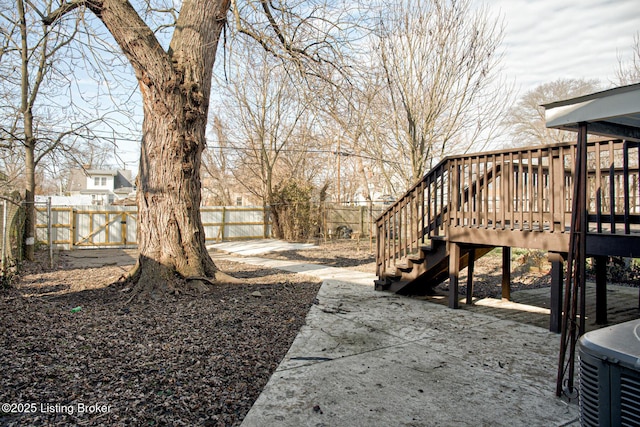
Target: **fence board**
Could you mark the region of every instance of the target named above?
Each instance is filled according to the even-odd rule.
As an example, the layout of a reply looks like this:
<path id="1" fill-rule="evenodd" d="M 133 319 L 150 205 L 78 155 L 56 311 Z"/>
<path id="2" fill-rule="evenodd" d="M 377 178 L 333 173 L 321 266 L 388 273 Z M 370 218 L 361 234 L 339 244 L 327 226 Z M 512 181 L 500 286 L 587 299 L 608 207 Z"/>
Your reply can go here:
<path id="1" fill-rule="evenodd" d="M 84 248 L 131 248 L 137 246 L 137 211 L 136 207 L 118 206 L 56 206 L 51 209 L 51 225 L 52 243 L 55 248 L 69 250 Z M 260 207 L 241 207 L 210 206 L 201 208 L 201 217 L 207 243 L 230 240 L 272 238 L 272 230 L 268 211 Z M 384 210 L 384 206 L 333 206 L 325 205 L 326 219 L 321 231 L 328 237 L 335 233 L 337 227 L 346 225 L 363 237 L 370 235 L 375 218 Z M 37 240 L 45 245 L 48 241 L 48 221 L 46 208 L 37 206 Z"/>

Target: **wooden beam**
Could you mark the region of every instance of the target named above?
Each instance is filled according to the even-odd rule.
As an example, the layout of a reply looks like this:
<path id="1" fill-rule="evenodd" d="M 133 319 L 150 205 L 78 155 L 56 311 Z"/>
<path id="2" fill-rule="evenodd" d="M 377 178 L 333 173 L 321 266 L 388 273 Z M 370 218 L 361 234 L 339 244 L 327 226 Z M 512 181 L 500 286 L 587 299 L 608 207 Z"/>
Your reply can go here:
<path id="1" fill-rule="evenodd" d="M 466 294 L 466 304 L 471 305 L 473 297 L 473 279 L 475 259 L 475 248 L 469 248 L 468 261 L 467 279 Z"/>
<path id="2" fill-rule="evenodd" d="M 459 309 L 458 294 L 459 267 L 460 253 L 460 246 L 456 243 L 450 243 L 449 252 L 449 308 L 455 309 Z"/>
<path id="3" fill-rule="evenodd" d="M 510 284 L 511 280 L 511 247 L 506 246 L 502 248 L 502 299 L 511 301 L 511 288 Z"/>
<path id="4" fill-rule="evenodd" d="M 548 254 L 548 258 L 552 265 L 551 272 L 550 308 L 550 316 L 549 329 L 551 332 L 558 333 L 561 331 L 562 309 L 564 274 L 564 268 L 565 254 L 550 252 Z"/>
<path id="5" fill-rule="evenodd" d="M 607 323 L 607 301 L 606 288 L 607 272 L 606 270 L 608 257 L 604 256 L 594 256 L 596 275 L 596 324 L 602 325 Z"/>
<path id="6" fill-rule="evenodd" d="M 558 252 L 566 252 L 569 244 L 569 233 L 557 232 L 553 233 L 545 231 L 544 232 L 536 231 L 504 230 L 492 228 L 487 229 L 483 228 L 449 227 L 449 241 L 452 241 L 463 244 L 477 244 L 481 241 L 483 245 L 494 246 L 518 247 Z"/>

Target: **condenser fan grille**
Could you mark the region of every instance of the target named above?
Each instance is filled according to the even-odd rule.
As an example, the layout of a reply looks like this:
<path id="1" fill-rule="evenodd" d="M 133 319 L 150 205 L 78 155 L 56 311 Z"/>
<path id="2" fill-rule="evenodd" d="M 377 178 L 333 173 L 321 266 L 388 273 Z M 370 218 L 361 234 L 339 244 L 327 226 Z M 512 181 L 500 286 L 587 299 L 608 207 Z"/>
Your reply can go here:
<path id="1" fill-rule="evenodd" d="M 640 426 L 640 373 L 632 371 L 624 368 L 621 373 L 620 386 L 621 425 L 626 426 Z"/>
<path id="2" fill-rule="evenodd" d="M 598 370 L 597 366 L 591 364 L 586 361 L 584 357 L 580 357 L 580 363 L 579 380 L 580 394 L 579 392 L 580 400 L 579 400 L 581 411 L 581 425 L 589 427 L 598 427 L 599 423 L 598 419 L 599 409 L 598 382 Z"/>

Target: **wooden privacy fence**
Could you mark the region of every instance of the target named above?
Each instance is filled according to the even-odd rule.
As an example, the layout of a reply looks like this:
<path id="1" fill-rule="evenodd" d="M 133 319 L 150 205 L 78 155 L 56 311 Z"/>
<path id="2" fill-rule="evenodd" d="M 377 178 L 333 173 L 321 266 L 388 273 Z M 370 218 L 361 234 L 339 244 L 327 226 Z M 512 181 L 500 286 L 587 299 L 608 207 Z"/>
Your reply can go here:
<path id="1" fill-rule="evenodd" d="M 387 206 L 377 204 L 377 205 L 370 204 L 367 206 L 355 206 L 333 205 L 326 204 L 324 210 L 325 216 L 323 219 L 325 237 L 330 238 L 335 235 L 339 227 L 346 226 L 350 228 L 353 233 L 358 233 L 360 237 L 367 237 L 375 234 L 375 222 L 377 217 L 385 210 Z"/>
<path id="2" fill-rule="evenodd" d="M 76 206 L 74 207 L 51 207 L 50 216 L 45 208 L 37 208 L 37 238 L 40 243 L 48 245 L 50 229 L 52 247 L 69 250 L 84 248 L 135 248 L 137 244 L 137 208 L 124 206 Z M 223 207 L 201 207 L 201 216 L 207 242 L 241 239 L 266 238 L 271 236 L 271 226 L 268 215 L 263 208 Z"/>
<path id="3" fill-rule="evenodd" d="M 136 219 L 137 213 L 135 207 L 107 206 L 84 206 L 68 207 L 52 206 L 49 213 L 46 209 L 37 208 L 36 235 L 39 243 L 45 244 L 49 243 L 49 236 L 52 247 L 69 250 L 85 247 L 115 247 L 124 248 L 136 246 Z"/>
<path id="4" fill-rule="evenodd" d="M 49 213 L 46 207 L 37 207 L 37 237 L 40 244 L 48 244 L 51 232 L 51 243 L 54 248 L 69 250 L 84 248 L 135 248 L 137 244 L 137 208 L 125 206 L 52 206 Z M 207 243 L 233 240 L 271 238 L 273 233 L 269 215 L 269 208 L 255 207 L 233 207 L 216 206 L 212 207 L 201 207 L 201 215 Z M 325 205 L 322 231 L 327 238 L 334 237 L 337 227 L 346 226 L 361 237 L 370 236 L 375 219 L 385 207 L 379 206 L 347 206 Z"/>

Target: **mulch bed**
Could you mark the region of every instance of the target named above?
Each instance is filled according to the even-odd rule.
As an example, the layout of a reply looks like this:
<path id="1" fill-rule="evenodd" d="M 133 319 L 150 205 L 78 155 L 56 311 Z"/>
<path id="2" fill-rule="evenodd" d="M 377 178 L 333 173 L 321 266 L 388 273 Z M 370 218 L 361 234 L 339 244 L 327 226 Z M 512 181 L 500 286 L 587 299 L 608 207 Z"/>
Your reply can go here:
<path id="1" fill-rule="evenodd" d="M 4 404 L 0 410 L 0 424 L 9 426 L 56 425 L 186 425 L 224 426 L 239 425 L 286 352 L 302 324 L 320 286 L 319 282 L 305 276 L 218 260 L 217 264 L 223 271 L 242 280 L 242 284 L 218 285 L 211 293 L 203 295 L 181 295 L 147 303 L 128 302 L 129 298 L 120 285 L 110 285 L 124 270 L 118 266 L 69 270 L 63 265 L 50 272 L 41 262 L 28 266 L 14 288 L 0 290 L 0 404 Z"/>

